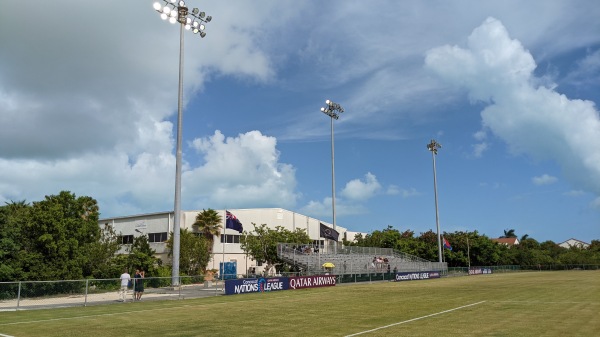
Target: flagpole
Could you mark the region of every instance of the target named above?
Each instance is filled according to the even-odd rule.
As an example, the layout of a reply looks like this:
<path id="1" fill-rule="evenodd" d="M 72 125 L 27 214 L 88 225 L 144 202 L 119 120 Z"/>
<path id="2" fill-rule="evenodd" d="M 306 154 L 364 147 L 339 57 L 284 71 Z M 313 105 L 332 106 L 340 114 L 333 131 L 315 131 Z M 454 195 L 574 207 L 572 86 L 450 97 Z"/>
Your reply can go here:
<path id="1" fill-rule="evenodd" d="M 467 254 L 468 258 L 468 267 L 470 270 L 470 251 L 469 238 L 467 233 L 467 246 L 468 250 Z"/>
<path id="2" fill-rule="evenodd" d="M 225 208 L 224 217 L 223 235 L 222 250 L 222 268 L 221 277 L 224 282 L 225 278 L 224 276 L 225 270 L 225 249 L 224 249 L 226 241 L 225 230 L 226 232 L 226 223 L 227 219 L 226 218 L 226 214 L 227 210 Z"/>
<path id="3" fill-rule="evenodd" d="M 442 240 L 444 243 L 442 258 L 442 262 L 445 262 L 445 252 L 447 248 L 444 246 L 446 246 L 445 243 L 446 242 L 445 237 L 442 236 Z"/>

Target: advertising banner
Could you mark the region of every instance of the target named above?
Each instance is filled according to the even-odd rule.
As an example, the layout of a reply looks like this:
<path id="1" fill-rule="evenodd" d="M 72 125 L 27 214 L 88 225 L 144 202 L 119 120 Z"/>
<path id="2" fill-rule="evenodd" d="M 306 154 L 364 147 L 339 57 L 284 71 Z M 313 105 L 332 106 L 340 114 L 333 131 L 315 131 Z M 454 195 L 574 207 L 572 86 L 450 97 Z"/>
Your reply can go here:
<path id="1" fill-rule="evenodd" d="M 421 280 L 439 278 L 441 277 L 439 272 L 437 271 L 426 271 L 422 272 L 399 272 L 395 274 L 395 281 L 400 281 Z"/>
<path id="2" fill-rule="evenodd" d="M 298 289 L 319 287 L 332 286 L 336 285 L 336 275 L 317 275 L 313 276 L 289 277 L 289 289 Z"/>
<path id="3" fill-rule="evenodd" d="M 488 274 L 492 274 L 492 269 L 490 268 L 473 268 L 469 269 L 469 275 L 475 275 Z"/>
<path id="4" fill-rule="evenodd" d="M 225 280 L 225 294 L 227 295 L 247 293 L 258 292 L 262 292 L 282 290 L 287 290 L 289 287 L 289 281 L 287 277 L 281 277 L 277 278 L 265 278 L 249 279 L 245 279 Z"/>

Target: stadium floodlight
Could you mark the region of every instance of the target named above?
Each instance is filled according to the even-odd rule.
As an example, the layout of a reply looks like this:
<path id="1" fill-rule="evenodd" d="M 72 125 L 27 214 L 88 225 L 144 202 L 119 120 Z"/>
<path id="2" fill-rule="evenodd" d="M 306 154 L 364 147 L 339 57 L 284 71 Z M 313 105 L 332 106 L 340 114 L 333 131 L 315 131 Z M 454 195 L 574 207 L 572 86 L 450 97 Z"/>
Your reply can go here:
<path id="1" fill-rule="evenodd" d="M 427 149 L 432 152 L 433 166 L 434 188 L 435 207 L 436 223 L 437 230 L 438 252 L 439 262 L 442 263 L 442 252 L 441 239 L 439 219 L 438 205 L 437 188 L 436 165 L 435 157 L 437 156 L 438 149 L 442 147 L 438 142 L 433 139 L 427 145 Z"/>
<path id="2" fill-rule="evenodd" d="M 339 119 L 339 113 L 345 112 L 342 106 L 330 100 L 325 100 L 326 107 L 321 107 L 321 111 L 325 114 L 330 117 L 331 135 L 331 152 L 332 174 L 332 221 L 333 229 L 336 230 L 336 222 L 335 199 L 335 175 L 334 152 L 334 135 L 333 120 Z M 337 243 L 335 241 L 334 246 L 335 253 L 337 253 Z"/>
<path id="3" fill-rule="evenodd" d="M 181 200 L 182 147 L 183 81 L 183 73 L 184 37 L 183 33 L 184 29 L 188 30 L 192 27 L 204 27 L 204 23 L 210 22 L 209 17 L 205 18 L 199 15 L 200 11 L 195 7 L 190 13 L 184 1 L 170 0 L 161 0 L 154 3 L 153 7 L 160 15 L 163 20 L 169 19 L 171 23 L 180 22 L 179 74 L 178 97 L 177 131 L 176 152 L 176 171 L 175 186 L 174 209 L 172 257 L 173 255 L 172 270 L 172 286 L 179 286 L 180 231 Z M 200 37 L 205 37 L 206 33 L 202 31 Z M 198 30 L 193 33 L 198 33 Z"/>

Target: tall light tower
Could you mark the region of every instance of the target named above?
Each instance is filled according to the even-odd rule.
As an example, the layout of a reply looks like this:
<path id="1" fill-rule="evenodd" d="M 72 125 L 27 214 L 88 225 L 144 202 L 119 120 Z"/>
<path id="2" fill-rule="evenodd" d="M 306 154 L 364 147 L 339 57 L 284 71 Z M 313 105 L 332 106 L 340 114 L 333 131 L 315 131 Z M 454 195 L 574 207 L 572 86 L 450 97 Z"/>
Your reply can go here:
<path id="1" fill-rule="evenodd" d="M 427 145 L 427 149 L 432 152 L 433 164 L 434 188 L 435 206 L 436 220 L 437 232 L 438 250 L 439 262 L 442 263 L 442 254 L 441 239 L 439 219 L 438 204 L 437 189 L 436 166 L 435 158 L 437 154 L 438 149 L 442 147 L 439 143 L 432 139 L 430 143 Z"/>
<path id="2" fill-rule="evenodd" d="M 173 24 L 180 23 L 179 75 L 178 96 L 177 140 L 176 145 L 176 170 L 175 189 L 174 208 L 173 241 L 172 286 L 179 286 L 179 268 L 180 246 L 180 224 L 181 202 L 181 178 L 182 156 L 182 126 L 183 84 L 184 44 L 184 30 L 192 30 L 194 34 L 198 34 L 202 39 L 207 34 L 204 32 L 205 24 L 212 20 L 212 16 L 206 16 L 205 12 L 200 12 L 198 8 L 193 8 L 190 13 L 184 1 L 170 0 L 161 0 L 153 4 L 154 9 L 160 14 L 161 19 L 166 20 Z"/>
<path id="3" fill-rule="evenodd" d="M 336 230 L 336 223 L 335 200 L 335 175 L 334 152 L 334 133 L 333 120 L 339 119 L 339 113 L 343 113 L 344 111 L 343 107 L 336 103 L 330 100 L 325 100 L 326 107 L 322 107 L 321 110 L 322 112 L 330 117 L 331 123 L 331 152 L 332 174 L 332 215 L 333 229 Z M 334 249 L 337 250 L 337 241 L 334 245 Z"/>

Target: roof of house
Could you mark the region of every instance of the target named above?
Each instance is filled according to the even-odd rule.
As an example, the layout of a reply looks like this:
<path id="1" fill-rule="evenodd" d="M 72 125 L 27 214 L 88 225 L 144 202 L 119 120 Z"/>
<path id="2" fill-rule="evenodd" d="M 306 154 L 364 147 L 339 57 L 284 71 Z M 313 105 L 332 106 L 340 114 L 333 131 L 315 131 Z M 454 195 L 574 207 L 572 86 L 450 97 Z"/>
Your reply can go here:
<path id="1" fill-rule="evenodd" d="M 514 237 L 516 238 L 502 238 L 490 239 L 493 241 L 502 244 L 509 245 L 507 246 L 518 245 L 519 243 L 519 242 L 518 238 Z"/>

